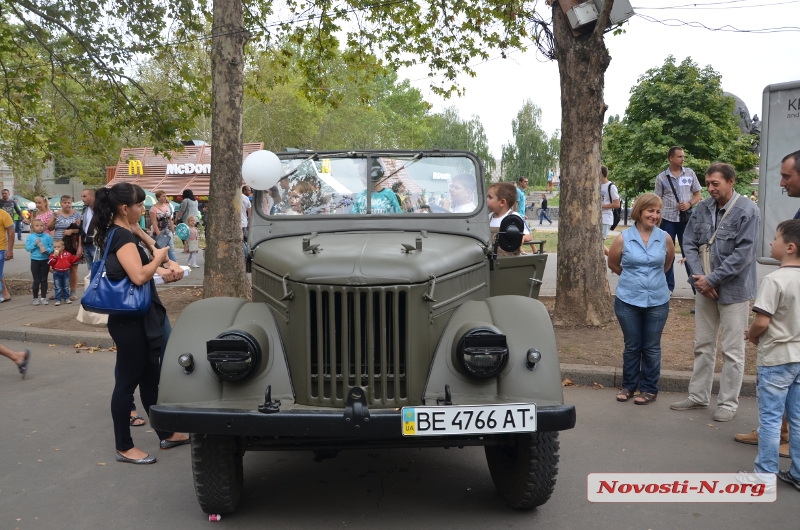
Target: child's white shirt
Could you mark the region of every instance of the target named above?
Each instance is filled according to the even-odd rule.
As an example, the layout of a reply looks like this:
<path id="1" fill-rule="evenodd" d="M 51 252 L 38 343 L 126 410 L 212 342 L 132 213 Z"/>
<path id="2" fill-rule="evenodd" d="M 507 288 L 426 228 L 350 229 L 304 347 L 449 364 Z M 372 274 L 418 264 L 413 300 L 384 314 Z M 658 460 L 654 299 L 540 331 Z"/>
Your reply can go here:
<path id="1" fill-rule="evenodd" d="M 509 210 L 506 213 L 499 217 L 496 217 L 492 212 L 490 215 L 489 224 L 490 228 L 499 228 L 503 219 L 510 214 L 515 215 L 519 217 L 523 220 L 524 228 L 523 234 L 530 234 L 530 230 L 524 218 L 516 211 Z"/>

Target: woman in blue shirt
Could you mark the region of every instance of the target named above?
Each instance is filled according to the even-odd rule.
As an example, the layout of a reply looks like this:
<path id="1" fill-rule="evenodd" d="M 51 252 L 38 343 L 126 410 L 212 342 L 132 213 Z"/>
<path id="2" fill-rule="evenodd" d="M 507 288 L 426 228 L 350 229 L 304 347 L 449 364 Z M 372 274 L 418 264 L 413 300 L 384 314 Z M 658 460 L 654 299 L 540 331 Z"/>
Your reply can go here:
<path id="1" fill-rule="evenodd" d="M 631 398 L 638 387 L 640 394 L 633 399 L 636 404 L 646 405 L 656 400 L 660 375 L 661 351 L 661 335 L 668 316 L 670 294 L 664 273 L 674 261 L 674 243 L 667 233 L 660 228 L 662 201 L 656 194 L 646 193 L 636 200 L 631 216 L 635 225 L 617 236 L 608 252 L 608 267 L 620 277 L 616 291 L 615 312 L 623 332 L 625 348 L 623 354 L 623 375 L 622 388 L 615 398 L 623 403 Z"/>

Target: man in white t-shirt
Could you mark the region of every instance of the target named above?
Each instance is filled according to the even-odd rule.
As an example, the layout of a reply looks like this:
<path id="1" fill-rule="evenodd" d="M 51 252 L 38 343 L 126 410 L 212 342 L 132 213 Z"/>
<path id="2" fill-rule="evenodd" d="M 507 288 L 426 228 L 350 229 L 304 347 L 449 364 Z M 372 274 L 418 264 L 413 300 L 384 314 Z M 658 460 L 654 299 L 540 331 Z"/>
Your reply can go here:
<path id="1" fill-rule="evenodd" d="M 242 186 L 241 205 L 241 221 L 243 240 L 247 241 L 247 232 L 252 206 L 249 196 L 251 191 L 248 185 Z"/>
<path id="2" fill-rule="evenodd" d="M 613 210 L 620 207 L 620 199 L 616 185 L 608 180 L 608 168 L 602 164 L 600 177 L 601 187 L 601 201 L 602 223 L 602 239 L 605 240 L 613 222 Z"/>

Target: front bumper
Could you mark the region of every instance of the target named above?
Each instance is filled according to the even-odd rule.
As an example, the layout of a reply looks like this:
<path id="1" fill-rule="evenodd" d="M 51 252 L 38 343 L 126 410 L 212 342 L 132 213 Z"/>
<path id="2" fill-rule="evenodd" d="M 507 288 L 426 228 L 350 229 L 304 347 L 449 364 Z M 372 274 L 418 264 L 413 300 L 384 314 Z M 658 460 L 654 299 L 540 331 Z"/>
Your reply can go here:
<path id="1" fill-rule="evenodd" d="M 214 408 L 198 408 L 158 405 L 150 407 L 149 415 L 153 428 L 169 432 L 182 432 L 200 434 L 251 437 L 267 437 L 286 440 L 348 440 L 381 441 L 397 440 L 403 445 L 402 424 L 401 409 L 384 409 L 370 410 L 368 416 L 353 417 L 347 415 L 343 409 L 289 409 L 270 414 L 261 413 L 253 410 Z M 576 421 L 576 411 L 574 405 L 537 405 L 537 431 L 559 431 L 573 428 Z"/>

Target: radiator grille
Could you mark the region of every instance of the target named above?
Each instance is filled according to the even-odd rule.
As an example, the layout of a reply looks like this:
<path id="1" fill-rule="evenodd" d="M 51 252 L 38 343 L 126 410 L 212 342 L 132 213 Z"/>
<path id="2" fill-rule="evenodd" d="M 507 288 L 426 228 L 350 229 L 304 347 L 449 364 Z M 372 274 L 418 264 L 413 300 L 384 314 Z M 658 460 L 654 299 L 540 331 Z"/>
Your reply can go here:
<path id="1" fill-rule="evenodd" d="M 350 387 L 360 387 L 366 389 L 368 403 L 404 405 L 407 401 L 408 317 L 408 289 L 403 287 L 389 287 L 353 288 L 332 286 L 313 288 L 309 292 L 309 337 L 310 397 L 321 404 L 342 405 Z"/>

